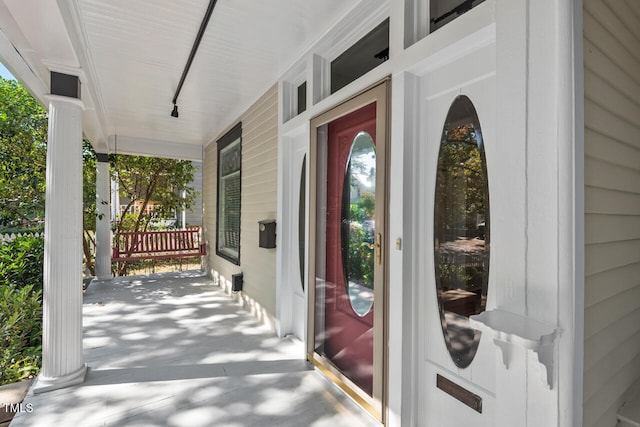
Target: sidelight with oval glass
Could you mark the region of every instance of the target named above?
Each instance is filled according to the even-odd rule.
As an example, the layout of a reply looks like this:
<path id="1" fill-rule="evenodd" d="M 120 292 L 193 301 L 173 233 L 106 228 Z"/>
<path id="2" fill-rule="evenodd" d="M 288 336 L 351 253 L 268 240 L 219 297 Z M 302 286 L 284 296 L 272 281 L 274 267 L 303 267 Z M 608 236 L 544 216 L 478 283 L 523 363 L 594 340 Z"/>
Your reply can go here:
<path id="1" fill-rule="evenodd" d="M 474 105 L 466 95 L 456 97 L 449 109 L 441 136 L 437 168 L 434 213 L 434 259 L 437 296 L 442 328 L 447 348 L 456 366 L 466 368 L 472 361 L 477 351 L 481 333 L 470 326 L 469 316 L 485 311 L 488 286 L 490 235 L 488 178 L 481 127 Z"/>
<path id="2" fill-rule="evenodd" d="M 375 221 L 376 157 L 374 141 L 369 133 L 362 131 L 356 135 L 351 145 L 346 167 L 343 186 L 341 214 L 341 248 L 345 283 L 351 306 L 356 314 L 363 317 L 371 310 L 374 299 Z"/>
<path id="3" fill-rule="evenodd" d="M 299 265 L 300 278 L 302 290 L 304 291 L 305 285 L 305 276 L 304 272 L 305 260 L 305 251 L 306 241 L 305 237 L 306 227 L 306 154 L 303 159 L 299 191 L 298 218 L 298 243 Z"/>

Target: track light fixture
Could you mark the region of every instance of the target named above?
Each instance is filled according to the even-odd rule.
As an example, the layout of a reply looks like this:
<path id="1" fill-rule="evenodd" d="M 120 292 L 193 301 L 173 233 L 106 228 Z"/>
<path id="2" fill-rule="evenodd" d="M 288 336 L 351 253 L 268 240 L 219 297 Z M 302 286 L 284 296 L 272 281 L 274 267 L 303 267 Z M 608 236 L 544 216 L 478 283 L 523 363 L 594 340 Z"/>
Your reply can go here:
<path id="1" fill-rule="evenodd" d="M 210 19 L 217 1 L 218 0 L 210 0 L 209 5 L 205 13 L 188 58 L 173 98 L 174 107 L 171 113 L 171 117 L 178 117 L 177 100 L 188 73 L 193 61 Z"/>

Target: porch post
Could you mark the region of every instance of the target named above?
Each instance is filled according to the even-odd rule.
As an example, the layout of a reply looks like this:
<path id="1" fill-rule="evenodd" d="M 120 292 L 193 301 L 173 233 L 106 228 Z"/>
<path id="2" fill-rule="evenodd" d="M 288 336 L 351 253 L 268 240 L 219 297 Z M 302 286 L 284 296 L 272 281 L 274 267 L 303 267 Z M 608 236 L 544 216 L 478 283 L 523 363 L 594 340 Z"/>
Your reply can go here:
<path id="1" fill-rule="evenodd" d="M 96 253 L 95 272 L 97 280 L 107 280 L 112 278 L 111 269 L 111 247 L 110 224 L 110 182 L 108 156 L 106 153 L 97 153 L 96 174 L 96 208 L 97 212 L 96 223 Z"/>
<path id="2" fill-rule="evenodd" d="M 80 100 L 79 77 L 51 72 L 51 95 L 49 99 L 49 115 L 46 178 L 44 275 L 43 288 L 43 352 L 42 369 L 34 389 L 35 394 L 83 382 L 87 370 L 83 358 L 82 335 L 82 127 L 83 104 Z"/>

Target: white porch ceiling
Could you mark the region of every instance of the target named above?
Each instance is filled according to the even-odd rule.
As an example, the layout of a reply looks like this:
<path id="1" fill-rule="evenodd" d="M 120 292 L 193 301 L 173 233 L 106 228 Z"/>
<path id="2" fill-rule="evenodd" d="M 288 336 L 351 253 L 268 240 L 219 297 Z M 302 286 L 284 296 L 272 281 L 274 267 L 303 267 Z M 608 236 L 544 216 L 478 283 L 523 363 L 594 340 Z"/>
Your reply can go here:
<path id="1" fill-rule="evenodd" d="M 207 29 L 178 99 L 180 118 L 170 117 L 173 97 L 209 0 L 0 0 L 0 60 L 44 102 L 43 88 L 49 88 L 50 70 L 79 74 L 83 83 L 83 100 L 87 108 L 84 119 L 85 134 L 100 151 L 113 150 L 170 156 L 174 151 L 190 158 L 198 156 L 202 146 L 216 137 L 262 94 L 324 33 L 360 1 L 358 0 L 274 0 L 266 1 L 244 0 L 218 0 Z"/>

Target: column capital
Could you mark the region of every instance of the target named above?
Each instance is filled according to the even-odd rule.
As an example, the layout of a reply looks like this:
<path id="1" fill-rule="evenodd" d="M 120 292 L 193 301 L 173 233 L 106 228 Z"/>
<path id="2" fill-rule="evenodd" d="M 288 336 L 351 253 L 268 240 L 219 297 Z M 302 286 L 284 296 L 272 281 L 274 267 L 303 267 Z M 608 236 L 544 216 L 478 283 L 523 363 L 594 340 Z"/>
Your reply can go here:
<path id="1" fill-rule="evenodd" d="M 71 74 L 50 70 L 50 89 L 52 94 L 81 99 L 81 82 L 79 76 L 74 73 Z"/>
<path id="2" fill-rule="evenodd" d="M 45 96 L 51 104 L 71 104 L 80 107 L 84 112 L 85 106 L 83 101 L 79 99 L 58 95 L 49 94 Z"/>
<path id="3" fill-rule="evenodd" d="M 96 152 L 96 158 L 97 162 L 106 163 L 110 162 L 109 161 L 109 155 L 108 153 L 104 153 Z"/>

